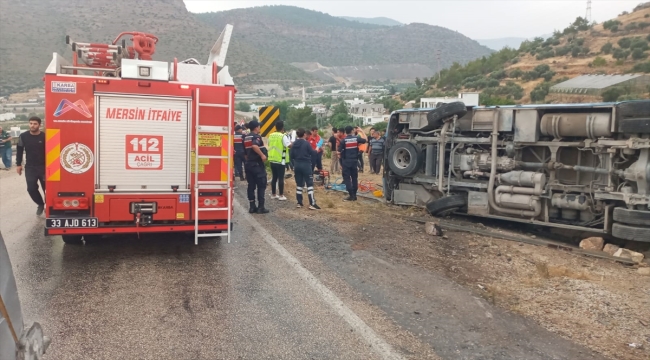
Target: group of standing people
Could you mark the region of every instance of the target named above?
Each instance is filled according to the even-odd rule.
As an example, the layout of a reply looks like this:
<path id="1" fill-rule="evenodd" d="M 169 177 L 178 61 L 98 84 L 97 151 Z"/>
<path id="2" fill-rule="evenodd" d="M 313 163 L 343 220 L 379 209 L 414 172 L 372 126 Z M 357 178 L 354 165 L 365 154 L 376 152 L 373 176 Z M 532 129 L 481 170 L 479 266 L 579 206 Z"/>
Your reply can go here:
<path id="1" fill-rule="evenodd" d="M 359 149 L 357 163 L 358 173 L 364 173 L 364 153 L 368 155 L 369 164 L 371 173 L 376 174 L 380 174 L 385 144 L 385 138 L 381 132 L 377 131 L 373 128 L 370 129 L 370 139 L 367 138 L 364 132 L 359 126 L 353 128 L 354 135 L 362 139 L 366 140 L 366 143 L 360 144 Z M 328 144 L 331 150 L 331 160 L 330 171 L 334 174 L 340 172 L 341 166 L 341 161 L 338 152 L 340 141 L 347 136 L 344 128 L 332 128 L 332 135 L 329 139 Z"/>
<path id="2" fill-rule="evenodd" d="M 267 175 L 264 163 L 268 160 L 270 164 L 272 176 L 271 186 L 272 190 L 271 198 L 281 201 L 287 201 L 284 191 L 285 172 L 287 168 L 293 168 L 297 188 L 296 192 L 297 208 L 303 207 L 303 193 L 305 189 L 309 200 L 309 209 L 314 210 L 321 209 L 316 203 L 314 195 L 313 177 L 314 169 L 319 163 L 322 170 L 322 143 L 317 133 L 317 129 L 312 129 L 313 133 L 308 138 L 306 129 L 297 129 L 295 139 L 284 130 L 284 121 L 277 121 L 275 125 L 277 131 L 269 135 L 268 150 L 260 135 L 260 123 L 254 120 L 245 125 L 249 129 L 249 134 L 244 134 L 242 126 L 236 126 L 234 142 L 235 148 L 235 176 L 248 182 L 247 193 L 249 201 L 249 213 L 257 213 L 264 214 L 270 212 L 265 207 L 265 197 L 264 193 L 267 185 Z"/>
<path id="3" fill-rule="evenodd" d="M 271 186 L 271 198 L 281 201 L 287 201 L 284 191 L 285 170 L 293 168 L 296 184 L 296 199 L 298 208 L 304 207 L 304 195 L 306 194 L 309 202 L 308 209 L 319 210 L 314 194 L 314 171 L 323 169 L 322 160 L 324 142 L 315 126 L 310 131 L 302 128 L 296 130 L 293 136 L 285 132 L 283 121 L 276 121 L 276 132 L 270 134 L 267 149 L 260 135 L 260 123 L 254 120 L 245 125 L 250 133 L 244 134 L 243 127 L 238 124 L 235 128 L 235 176 L 248 182 L 247 194 L 249 201 L 249 213 L 258 213 L 262 214 L 270 212 L 265 207 L 265 191 L 267 184 L 267 174 L 264 162 L 269 161 L 272 175 Z M 332 155 L 331 173 L 337 173 L 340 167 L 348 195 L 343 201 L 357 201 L 358 173 L 363 171 L 363 154 L 368 153 L 371 171 L 379 175 L 384 148 L 384 139 L 378 131 L 371 130 L 370 141 L 360 127 L 347 126 L 341 129 L 334 128 L 332 137 L 328 140 Z"/>

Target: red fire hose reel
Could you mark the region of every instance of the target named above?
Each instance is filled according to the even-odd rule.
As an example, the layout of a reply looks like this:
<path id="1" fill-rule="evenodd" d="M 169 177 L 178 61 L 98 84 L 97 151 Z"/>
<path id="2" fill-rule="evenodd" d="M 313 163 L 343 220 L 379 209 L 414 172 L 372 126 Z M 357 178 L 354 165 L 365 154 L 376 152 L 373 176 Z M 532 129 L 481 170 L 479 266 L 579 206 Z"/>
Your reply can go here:
<path id="1" fill-rule="evenodd" d="M 77 66 L 76 62 L 79 60 L 89 67 L 104 68 L 114 69 L 120 67 L 120 62 L 122 58 L 147 60 L 152 60 L 152 56 L 155 52 L 155 46 L 158 41 L 156 36 L 148 33 L 138 32 L 121 32 L 111 44 L 91 43 L 71 42 L 70 37 L 66 35 L 66 44 L 70 44 L 75 56 L 75 66 Z M 122 39 L 121 44 L 119 44 L 121 38 L 127 35 L 131 35 L 132 46 L 126 46 L 126 39 Z"/>

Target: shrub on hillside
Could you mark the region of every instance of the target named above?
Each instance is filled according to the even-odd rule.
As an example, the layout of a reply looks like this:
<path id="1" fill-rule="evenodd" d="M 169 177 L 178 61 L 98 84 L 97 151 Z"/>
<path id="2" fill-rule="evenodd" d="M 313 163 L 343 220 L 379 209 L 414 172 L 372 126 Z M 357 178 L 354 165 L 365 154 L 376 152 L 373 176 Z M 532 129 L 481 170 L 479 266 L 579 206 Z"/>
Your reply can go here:
<path id="1" fill-rule="evenodd" d="M 550 66 L 547 64 L 540 64 L 534 68 L 534 72 L 535 71 L 540 74 L 545 72 L 550 71 Z"/>
<path id="2" fill-rule="evenodd" d="M 542 60 L 554 57 L 555 55 L 555 51 L 552 50 L 554 49 L 546 49 L 548 50 L 543 50 L 538 53 L 536 57 L 537 60 Z"/>
<path id="3" fill-rule="evenodd" d="M 618 60 L 625 60 L 630 55 L 630 51 L 617 48 L 618 49 L 615 49 L 613 53 L 613 57 Z"/>
<path id="4" fill-rule="evenodd" d="M 509 77 L 517 79 L 521 77 L 524 73 L 521 69 L 518 68 L 513 70 L 509 73 Z"/>
<path id="5" fill-rule="evenodd" d="M 644 73 L 650 73 L 650 61 L 648 61 L 648 62 L 636 64 L 632 69 L 631 72 Z"/>
<path id="6" fill-rule="evenodd" d="M 617 101 L 620 96 L 623 95 L 623 91 L 621 89 L 617 88 L 612 88 L 603 92 L 601 95 L 604 102 L 613 102 Z"/>
<path id="7" fill-rule="evenodd" d="M 621 47 L 619 48 L 625 49 L 629 48 L 632 42 L 632 39 L 630 38 L 621 38 L 620 40 L 619 38 L 618 45 Z"/>
<path id="8" fill-rule="evenodd" d="M 597 57 L 593 60 L 592 64 L 594 67 L 598 67 L 605 66 L 607 65 L 607 61 L 603 58 L 601 57 Z"/>
<path id="9" fill-rule="evenodd" d="M 545 81 L 550 81 L 556 73 L 553 71 L 548 71 L 540 75 L 542 76 L 540 77 L 544 78 Z"/>
<path id="10" fill-rule="evenodd" d="M 556 51 L 556 56 L 564 56 L 571 52 L 571 46 L 567 45 L 568 46 L 558 47 L 556 48 L 555 53 Z"/>
<path id="11" fill-rule="evenodd" d="M 491 78 L 500 80 L 506 78 L 507 76 L 506 71 L 504 70 L 499 70 L 490 74 L 490 76 Z"/>
<path id="12" fill-rule="evenodd" d="M 625 30 L 632 31 L 638 29 L 638 24 L 635 22 L 631 22 L 633 23 L 630 23 L 625 26 Z"/>
<path id="13" fill-rule="evenodd" d="M 618 32 L 619 28 L 618 29 L 618 25 L 615 25 L 611 27 L 610 30 L 613 34 L 614 33 Z"/>
<path id="14" fill-rule="evenodd" d="M 608 20 L 603 23 L 603 28 L 606 29 L 610 29 L 610 31 L 612 27 L 615 26 L 621 25 L 621 22 L 617 20 Z"/>
<path id="15" fill-rule="evenodd" d="M 608 42 L 609 43 L 604 44 L 601 48 L 601 52 L 603 52 L 605 54 L 610 54 L 612 50 L 613 46 L 614 45 Z"/>
<path id="16" fill-rule="evenodd" d="M 634 60 L 641 60 L 646 58 L 649 56 L 641 49 L 638 48 L 633 50 L 631 55 Z"/>
<path id="17" fill-rule="evenodd" d="M 484 106 L 493 106 L 512 105 L 516 105 L 515 101 L 506 98 L 490 96 L 483 93 L 482 92 L 479 96 L 479 103 Z"/>
<path id="18" fill-rule="evenodd" d="M 631 50 L 638 49 L 642 49 L 640 50 L 645 51 L 649 49 L 648 43 L 645 39 L 637 37 L 633 39 L 632 40 L 629 47 Z"/>
<path id="19" fill-rule="evenodd" d="M 638 24 L 638 28 L 642 30 L 648 27 L 649 25 L 650 27 L 650 23 L 646 22 L 639 22 Z M 646 15 L 648 15 L 647 13 Z"/>
<path id="20" fill-rule="evenodd" d="M 647 41 L 650 42 L 650 33 L 646 38 Z"/>

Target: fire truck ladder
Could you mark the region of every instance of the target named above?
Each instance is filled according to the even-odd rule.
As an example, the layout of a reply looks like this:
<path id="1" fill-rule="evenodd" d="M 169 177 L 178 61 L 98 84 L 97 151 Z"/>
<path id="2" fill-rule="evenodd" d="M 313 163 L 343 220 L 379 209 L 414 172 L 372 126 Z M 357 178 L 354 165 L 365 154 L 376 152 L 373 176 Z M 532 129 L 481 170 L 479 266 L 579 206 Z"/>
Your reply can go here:
<path id="1" fill-rule="evenodd" d="M 220 104 L 200 103 L 199 89 L 196 89 L 196 118 L 194 136 L 195 134 L 194 161 L 194 196 L 195 212 L 194 216 L 195 224 L 195 245 L 198 245 L 198 239 L 208 237 L 221 237 L 225 236 L 230 244 L 230 238 L 232 215 L 232 191 L 231 184 L 233 172 L 231 170 L 233 166 L 232 161 L 233 150 L 230 147 L 231 141 L 227 142 L 228 150 L 228 155 L 201 155 L 199 152 L 199 133 L 226 134 L 229 138 L 233 136 L 233 131 L 232 126 L 233 122 L 232 115 L 232 97 L 230 94 L 228 104 Z M 228 160 L 227 181 L 199 181 L 199 159 L 211 159 Z M 199 212 L 205 211 L 227 211 L 227 231 L 216 233 L 199 233 Z M 213 126 L 201 125 L 200 121 L 199 110 L 203 107 L 228 108 L 228 126 Z M 209 189 L 223 189 L 227 196 L 227 207 L 205 208 L 199 208 L 199 191 Z"/>

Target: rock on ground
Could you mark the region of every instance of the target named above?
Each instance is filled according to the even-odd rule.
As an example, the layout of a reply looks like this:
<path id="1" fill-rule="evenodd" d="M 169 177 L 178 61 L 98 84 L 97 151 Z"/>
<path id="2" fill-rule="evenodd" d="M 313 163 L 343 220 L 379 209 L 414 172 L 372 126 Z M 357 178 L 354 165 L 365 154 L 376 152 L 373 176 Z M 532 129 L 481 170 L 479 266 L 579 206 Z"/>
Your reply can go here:
<path id="1" fill-rule="evenodd" d="M 635 262 L 639 263 L 644 260 L 644 255 L 640 253 L 632 251 L 627 249 L 621 248 L 614 255 L 615 257 L 619 257 L 629 259 Z"/>
<path id="2" fill-rule="evenodd" d="M 650 268 L 640 268 L 637 270 L 638 274 L 645 276 L 650 276 Z"/>
<path id="3" fill-rule="evenodd" d="M 425 230 L 428 235 L 438 236 L 442 236 L 443 235 L 441 227 L 436 223 L 432 222 L 427 222 L 425 225 Z"/>
<path id="4" fill-rule="evenodd" d="M 581 249 L 598 251 L 602 251 L 603 249 L 604 243 L 604 239 L 601 237 L 590 237 L 585 239 L 584 239 L 580 242 L 579 246 Z"/>
<path id="5" fill-rule="evenodd" d="M 613 256 L 620 248 L 619 246 L 612 244 L 606 244 L 603 249 L 604 252 L 609 254 Z"/>

